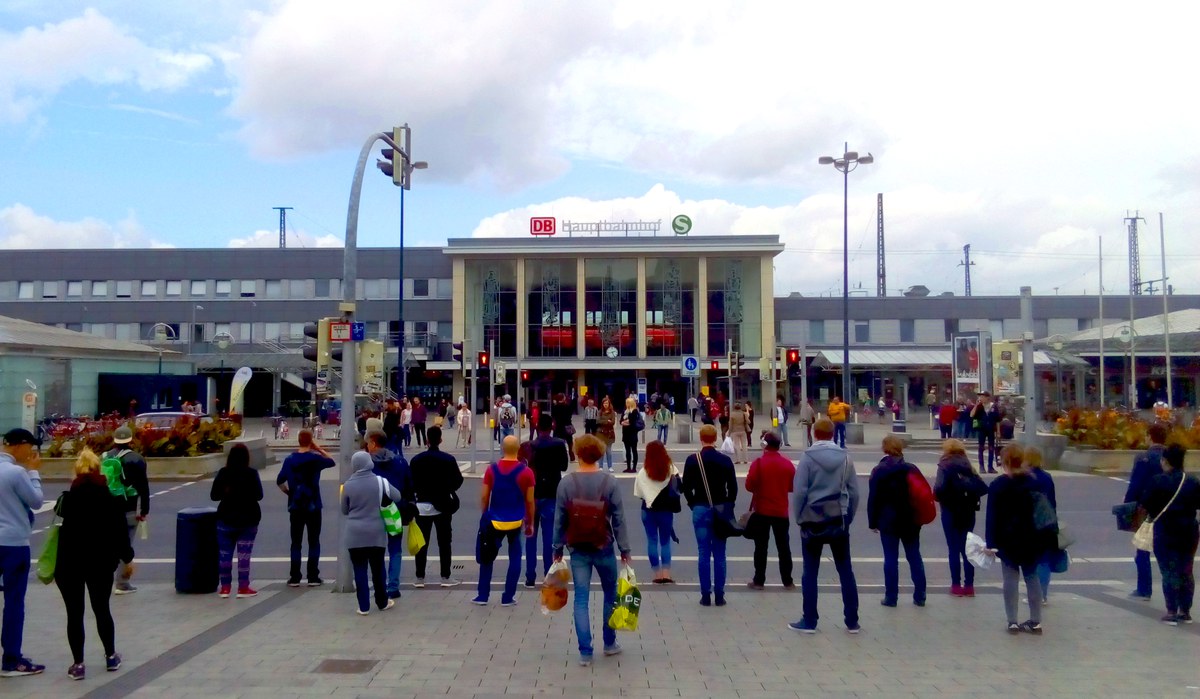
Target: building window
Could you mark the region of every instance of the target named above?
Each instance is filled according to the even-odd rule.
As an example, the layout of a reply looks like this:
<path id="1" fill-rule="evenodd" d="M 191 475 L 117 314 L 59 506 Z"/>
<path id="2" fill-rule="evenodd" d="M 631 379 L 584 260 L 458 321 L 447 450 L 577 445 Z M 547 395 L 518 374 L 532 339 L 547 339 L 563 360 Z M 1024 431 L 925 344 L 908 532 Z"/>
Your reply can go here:
<path id="1" fill-rule="evenodd" d="M 294 299 L 304 299 L 307 295 L 307 288 L 308 280 L 297 280 L 289 280 L 289 298 Z"/>
<path id="2" fill-rule="evenodd" d="M 905 343 L 915 343 L 915 320 L 911 319 L 900 319 L 900 342 Z"/>
<path id="3" fill-rule="evenodd" d="M 437 298 L 447 299 L 452 297 L 453 291 L 453 279 L 436 279 L 436 294 Z"/>
<path id="4" fill-rule="evenodd" d="M 387 288 L 388 298 L 393 299 L 398 299 L 400 295 L 400 279 L 387 279 Z"/>
<path id="5" fill-rule="evenodd" d="M 213 337 L 215 338 L 223 333 L 232 337 L 231 326 L 229 323 L 214 323 L 214 333 Z"/>
<path id="6" fill-rule="evenodd" d="M 278 341 L 280 336 L 280 323 L 269 322 L 264 324 L 264 330 L 265 340 L 270 341 Z"/>
<path id="7" fill-rule="evenodd" d="M 857 343 L 870 343 L 870 326 L 868 321 L 854 321 L 854 341 Z"/>
<path id="8" fill-rule="evenodd" d="M 108 296 L 108 281 L 92 281 L 91 286 L 91 296 L 94 298 L 103 298 Z"/>
<path id="9" fill-rule="evenodd" d="M 252 342 L 252 324 L 247 322 L 240 322 L 235 325 L 236 332 L 234 335 L 236 341 L 243 342 Z"/>
<path id="10" fill-rule="evenodd" d="M 959 323 L 958 319 L 946 319 L 944 322 L 944 342 L 951 342 L 954 335 L 959 332 Z"/>
<path id="11" fill-rule="evenodd" d="M 429 279 L 413 279 L 413 292 L 412 296 L 415 298 L 425 298 L 429 297 Z"/>
<path id="12" fill-rule="evenodd" d="M 330 298 L 330 293 L 331 281 L 328 279 L 314 279 L 314 298 Z"/>
<path id="13" fill-rule="evenodd" d="M 175 280 L 173 281 L 167 281 L 165 295 L 169 297 L 178 297 L 182 295 L 182 280 Z"/>
<path id="14" fill-rule="evenodd" d="M 281 280 L 266 280 L 265 285 L 265 292 L 266 298 L 273 299 L 279 299 L 283 297 L 283 284 Z M 245 290 L 243 287 L 243 297 L 245 294 Z"/>
<path id="15" fill-rule="evenodd" d="M 42 298 L 57 298 L 58 294 L 58 286 L 59 282 L 55 281 L 43 282 L 42 293 Z"/>
<path id="16" fill-rule="evenodd" d="M 256 280 L 240 280 L 240 297 L 245 298 L 253 298 L 256 294 Z"/>
<path id="17" fill-rule="evenodd" d="M 29 281 L 23 281 L 18 283 L 18 299 L 33 299 L 33 282 Z"/>
<path id="18" fill-rule="evenodd" d="M 232 280 L 217 280 L 215 284 L 215 296 L 223 298 L 228 297 L 232 294 Z"/>
<path id="19" fill-rule="evenodd" d="M 116 298 L 132 298 L 132 281 L 116 281 Z"/>
<path id="20" fill-rule="evenodd" d="M 66 329 L 76 332 L 82 332 L 82 323 L 66 323 L 65 326 Z"/>
<path id="21" fill-rule="evenodd" d="M 809 327 L 808 340 L 810 344 L 823 344 L 826 342 L 825 327 L 825 320 L 809 320 Z"/>
<path id="22" fill-rule="evenodd" d="M 157 281 L 141 281 L 141 287 L 140 296 L 144 298 L 152 298 L 157 296 Z"/>
<path id="23" fill-rule="evenodd" d="M 207 280 L 192 280 L 190 284 L 190 296 L 196 298 L 204 298 L 207 294 Z"/>
<path id="24" fill-rule="evenodd" d="M 67 281 L 67 297 L 82 297 L 83 293 L 83 281 Z"/>
<path id="25" fill-rule="evenodd" d="M 363 284 L 363 293 L 366 299 L 378 299 L 383 298 L 383 285 L 382 280 L 376 279 L 366 279 Z"/>

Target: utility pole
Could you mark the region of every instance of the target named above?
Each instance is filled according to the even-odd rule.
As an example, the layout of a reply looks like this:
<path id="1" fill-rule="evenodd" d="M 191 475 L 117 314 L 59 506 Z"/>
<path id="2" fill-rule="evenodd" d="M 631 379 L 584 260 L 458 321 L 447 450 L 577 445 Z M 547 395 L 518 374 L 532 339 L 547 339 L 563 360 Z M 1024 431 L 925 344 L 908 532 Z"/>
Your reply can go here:
<path id="1" fill-rule="evenodd" d="M 1130 296 L 1141 295 L 1140 258 L 1137 225 L 1137 221 L 1146 221 L 1139 216 L 1139 212 L 1135 211 L 1133 216 L 1127 216 L 1124 220 L 1128 226 L 1128 254 L 1130 287 L 1129 292 Z"/>
<path id="2" fill-rule="evenodd" d="M 886 292 L 885 241 L 884 228 L 883 197 L 883 193 L 877 193 L 877 297 L 886 297 Z"/>
<path id="3" fill-rule="evenodd" d="M 1099 354 L 1099 364 L 1098 391 L 1100 408 L 1104 410 L 1106 397 L 1105 384 L 1105 363 L 1104 340 L 1104 310 L 1103 297 L 1104 293 L 1103 276 L 1103 255 L 1102 236 L 1100 236 L 1098 245 L 1099 251 Z"/>
<path id="4" fill-rule="evenodd" d="M 971 289 L 970 268 L 976 263 L 971 262 L 970 257 L 970 244 L 968 244 L 963 246 L 964 258 L 958 266 L 964 267 L 965 279 L 965 296 L 969 298 L 972 294 Z"/>
<path id="5" fill-rule="evenodd" d="M 279 249 L 286 249 L 286 211 L 294 209 L 291 207 L 273 207 L 273 209 L 278 210 L 280 215 L 279 232 Z"/>
<path id="6" fill-rule="evenodd" d="M 1170 339 L 1170 327 L 1168 301 L 1169 289 L 1166 266 L 1165 245 L 1165 239 L 1163 223 L 1163 214 L 1159 211 L 1160 237 L 1160 249 L 1162 268 L 1163 300 L 1163 320 L 1164 328 L 1163 332 L 1165 361 L 1165 372 L 1167 403 L 1169 407 L 1174 408 L 1173 396 Z"/>

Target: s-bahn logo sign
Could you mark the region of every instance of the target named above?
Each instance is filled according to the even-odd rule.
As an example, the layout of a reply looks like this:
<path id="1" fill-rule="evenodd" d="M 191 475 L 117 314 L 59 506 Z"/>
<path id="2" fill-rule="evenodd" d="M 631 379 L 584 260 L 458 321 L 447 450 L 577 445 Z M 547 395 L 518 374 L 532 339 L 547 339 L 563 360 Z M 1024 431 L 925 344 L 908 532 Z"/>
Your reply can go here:
<path id="1" fill-rule="evenodd" d="M 556 232 L 556 219 L 553 217 L 530 217 L 530 234 L 534 236 L 553 236 Z"/>

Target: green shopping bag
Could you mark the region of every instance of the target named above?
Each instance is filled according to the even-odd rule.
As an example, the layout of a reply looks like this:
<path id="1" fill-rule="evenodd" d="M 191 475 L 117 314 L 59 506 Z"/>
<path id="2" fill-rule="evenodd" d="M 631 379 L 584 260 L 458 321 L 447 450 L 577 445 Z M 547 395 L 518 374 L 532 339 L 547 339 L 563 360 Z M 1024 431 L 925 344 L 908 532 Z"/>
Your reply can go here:
<path id="1" fill-rule="evenodd" d="M 641 601 L 641 595 L 636 583 L 636 579 L 633 569 L 629 566 L 624 566 L 619 574 L 617 585 L 617 601 L 616 606 L 607 623 L 610 628 L 620 631 L 636 631 L 638 627 L 638 618 Z"/>
<path id="2" fill-rule="evenodd" d="M 377 477 L 380 493 L 380 512 L 387 534 L 391 536 L 398 536 L 403 534 L 403 528 L 400 511 L 396 503 L 387 498 L 384 478 Z M 382 504 L 385 499 L 387 500 L 387 505 Z"/>
<path id="3" fill-rule="evenodd" d="M 36 577 L 44 584 L 50 584 L 54 580 L 56 569 L 57 554 L 61 524 L 55 521 L 50 528 L 38 559 L 36 569 Z"/>

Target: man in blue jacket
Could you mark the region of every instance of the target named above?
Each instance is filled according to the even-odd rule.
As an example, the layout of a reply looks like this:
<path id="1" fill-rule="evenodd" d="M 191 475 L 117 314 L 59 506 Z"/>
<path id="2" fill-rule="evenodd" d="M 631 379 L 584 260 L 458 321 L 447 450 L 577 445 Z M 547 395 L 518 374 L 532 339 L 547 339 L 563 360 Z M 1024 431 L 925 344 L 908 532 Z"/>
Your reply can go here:
<path id="1" fill-rule="evenodd" d="M 300 584 L 301 548 L 306 530 L 309 544 L 307 568 L 308 586 L 313 587 L 323 584 L 319 574 L 320 544 L 323 505 L 320 490 L 320 472 L 335 465 L 334 461 L 314 439 L 311 430 L 304 429 L 298 435 L 299 450 L 286 457 L 277 478 L 277 485 L 288 497 L 291 542 L 290 555 L 291 559 L 288 586 L 297 588 Z"/>
<path id="2" fill-rule="evenodd" d="M 384 431 L 373 431 L 366 434 L 366 451 L 371 455 L 374 473 L 386 479 L 390 485 L 402 494 L 404 502 L 396 503 L 402 509 L 409 503 L 413 502 L 413 483 L 408 462 L 401 455 L 386 448 L 388 437 Z M 388 535 L 387 553 L 388 557 L 387 593 L 388 599 L 396 599 L 400 597 L 399 584 L 405 535 Z"/>
<path id="3" fill-rule="evenodd" d="M 1163 472 L 1162 461 L 1168 429 L 1163 423 L 1155 423 L 1147 430 L 1151 444 L 1147 451 L 1135 459 L 1124 501 L 1126 503 L 1139 501 L 1153 477 Z M 1151 600 L 1153 585 L 1150 552 L 1135 550 L 1134 560 L 1137 573 L 1137 588 L 1128 596 L 1134 599 Z"/>
<path id="4" fill-rule="evenodd" d="M 39 472 L 40 456 L 35 449 L 39 442 L 28 430 L 14 429 L 4 435 L 3 448 L 0 452 L 0 580 L 3 584 L 3 616 L 0 639 L 3 650 L 0 677 L 16 677 L 43 673 L 45 668 L 22 656 L 21 647 L 23 634 L 25 597 L 31 564 L 30 539 L 35 509 L 43 505 L 43 494 Z"/>

